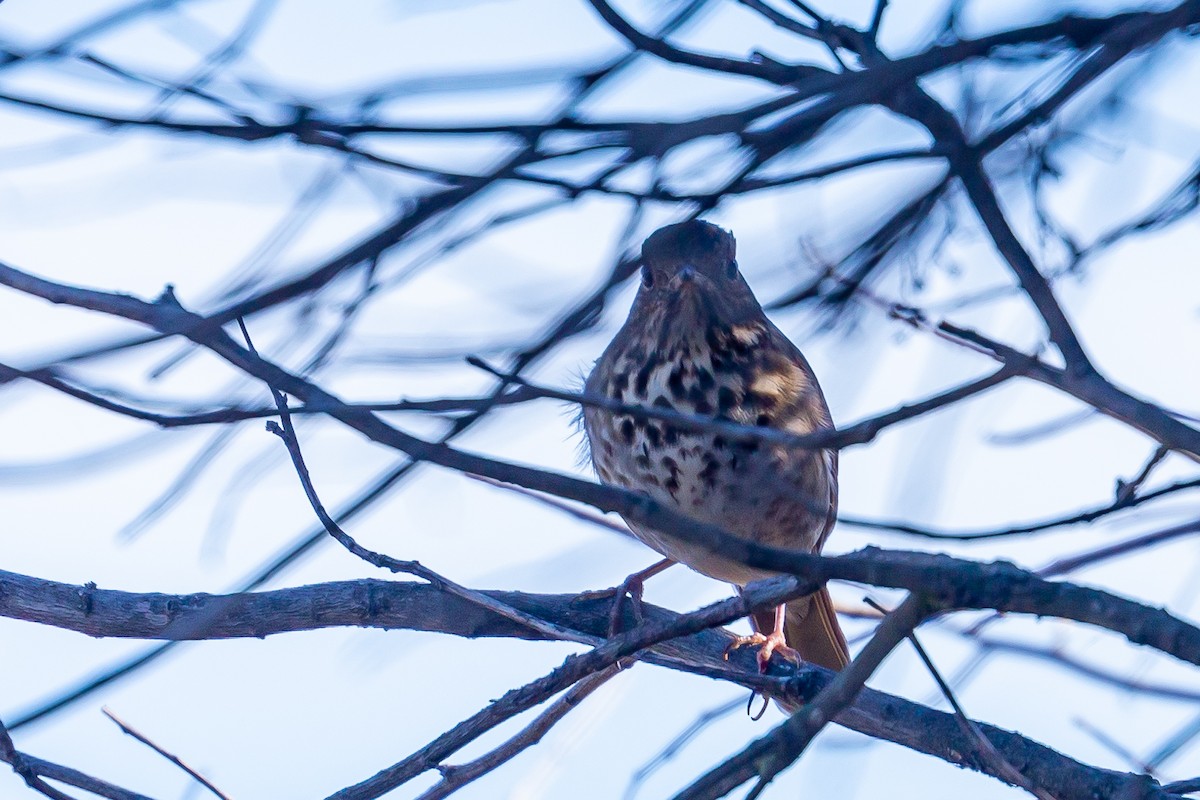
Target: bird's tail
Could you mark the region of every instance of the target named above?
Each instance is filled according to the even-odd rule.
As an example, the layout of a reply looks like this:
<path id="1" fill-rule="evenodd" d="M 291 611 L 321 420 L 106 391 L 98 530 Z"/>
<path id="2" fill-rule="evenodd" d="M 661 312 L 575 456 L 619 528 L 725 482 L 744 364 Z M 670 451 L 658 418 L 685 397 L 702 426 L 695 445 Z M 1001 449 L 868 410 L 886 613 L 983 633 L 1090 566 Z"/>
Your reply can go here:
<path id="1" fill-rule="evenodd" d="M 788 603 L 785 618 L 785 637 L 789 645 L 798 651 L 804 660 L 837 671 L 845 667 L 850 661 L 847 642 L 842 631 L 827 588 L 823 587 L 809 597 Z"/>

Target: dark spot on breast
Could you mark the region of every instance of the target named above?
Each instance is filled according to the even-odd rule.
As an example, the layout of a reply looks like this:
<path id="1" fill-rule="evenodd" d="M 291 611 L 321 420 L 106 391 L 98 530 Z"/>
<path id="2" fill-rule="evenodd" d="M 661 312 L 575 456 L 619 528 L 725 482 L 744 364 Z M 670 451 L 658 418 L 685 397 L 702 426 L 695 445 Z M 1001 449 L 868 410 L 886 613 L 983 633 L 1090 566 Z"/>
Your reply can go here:
<path id="1" fill-rule="evenodd" d="M 706 458 L 704 465 L 698 476 L 703 482 L 711 487 L 715 485 L 717 475 L 720 469 L 720 465 L 717 460 L 710 458 Z"/>
<path id="2" fill-rule="evenodd" d="M 680 487 L 679 480 L 673 475 L 663 483 L 664 489 L 665 487 L 673 499 Z"/>
<path id="3" fill-rule="evenodd" d="M 620 399 L 628 386 L 629 380 L 629 374 L 625 372 L 615 374 L 610 383 L 609 392 L 610 396 L 616 399 Z"/>
<path id="4" fill-rule="evenodd" d="M 669 456 L 665 456 L 661 459 L 661 463 L 664 468 L 668 469 L 672 476 L 676 475 L 679 470 L 679 466 L 675 459 Z"/>
<path id="5" fill-rule="evenodd" d="M 647 454 L 640 454 L 635 457 L 635 462 L 637 466 L 643 469 L 648 469 L 650 465 L 650 460 Z"/>
<path id="6" fill-rule="evenodd" d="M 749 440 L 735 442 L 734 449 L 737 451 L 744 454 L 750 454 L 755 452 L 759 449 L 759 444 L 757 441 Z"/>
<path id="7" fill-rule="evenodd" d="M 722 336 L 718 328 L 711 327 L 706 330 L 705 339 L 706 344 L 715 352 L 723 353 L 727 351 L 728 346 L 727 337 Z"/>
<path id="8" fill-rule="evenodd" d="M 700 389 L 707 391 L 715 386 L 715 380 L 711 372 L 706 369 L 696 369 L 696 378 Z"/>
<path id="9" fill-rule="evenodd" d="M 755 425 L 762 427 L 766 427 L 770 425 L 770 416 L 764 413 L 760 413 L 756 418 Z"/>
<path id="10" fill-rule="evenodd" d="M 662 430 L 658 425 L 648 424 L 645 431 L 650 445 L 655 448 L 660 447 L 662 440 Z"/>
<path id="11" fill-rule="evenodd" d="M 700 415 L 708 415 L 713 413 L 713 407 L 710 401 L 705 396 L 695 402 L 695 412 Z"/>
<path id="12" fill-rule="evenodd" d="M 653 406 L 668 409 L 674 408 L 671 403 L 664 395 L 658 395 L 653 402 Z"/>
<path id="13" fill-rule="evenodd" d="M 682 398 L 685 391 L 683 381 L 683 370 L 681 366 L 677 366 L 672 369 L 668 379 L 668 386 L 673 396 L 677 399 Z"/>
<path id="14" fill-rule="evenodd" d="M 625 418 L 620 425 L 620 434 L 623 440 L 628 444 L 632 444 L 634 439 L 635 427 L 633 420 L 629 418 Z"/>
<path id="15" fill-rule="evenodd" d="M 645 364 L 638 370 L 635 381 L 635 390 L 638 396 L 644 397 L 646 393 L 650 375 L 656 363 L 654 360 L 647 360 Z"/>
<path id="16" fill-rule="evenodd" d="M 727 386 L 722 386 L 718 391 L 717 400 L 718 398 L 718 413 L 723 413 L 727 412 L 736 405 L 738 399 L 735 391 Z"/>
<path id="17" fill-rule="evenodd" d="M 715 436 L 712 441 L 712 445 L 715 450 L 723 450 L 727 445 L 727 441 L 724 437 L 720 436 Z"/>
<path id="18" fill-rule="evenodd" d="M 664 430 L 663 437 L 664 443 L 668 445 L 675 445 L 678 440 L 678 430 L 672 427 L 668 427 Z"/>

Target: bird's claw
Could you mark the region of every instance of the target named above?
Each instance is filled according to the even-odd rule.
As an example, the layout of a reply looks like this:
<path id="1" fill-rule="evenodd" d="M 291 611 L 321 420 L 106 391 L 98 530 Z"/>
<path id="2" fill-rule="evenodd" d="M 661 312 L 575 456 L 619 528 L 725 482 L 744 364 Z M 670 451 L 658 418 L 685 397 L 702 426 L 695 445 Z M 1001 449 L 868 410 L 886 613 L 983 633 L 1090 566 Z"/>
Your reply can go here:
<path id="1" fill-rule="evenodd" d="M 794 649 L 787 645 L 782 635 L 773 633 L 768 635 L 756 632 L 749 635 L 737 637 L 725 650 L 724 656 L 727 661 L 731 652 L 746 646 L 759 646 L 756 656 L 759 672 L 764 674 L 768 671 L 769 663 L 773 654 L 777 653 L 786 660 L 799 665 L 802 661 L 800 654 Z"/>

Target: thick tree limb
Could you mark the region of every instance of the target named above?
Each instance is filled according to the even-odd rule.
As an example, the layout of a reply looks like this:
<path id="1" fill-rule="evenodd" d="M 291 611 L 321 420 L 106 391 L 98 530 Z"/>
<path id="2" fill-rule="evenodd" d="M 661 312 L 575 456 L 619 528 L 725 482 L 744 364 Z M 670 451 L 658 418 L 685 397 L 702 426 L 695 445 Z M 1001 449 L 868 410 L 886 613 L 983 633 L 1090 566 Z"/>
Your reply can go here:
<path id="1" fill-rule="evenodd" d="M 189 640 L 201 639 L 195 619 L 204 618 L 208 638 L 257 637 L 337 626 L 352 626 L 437 632 L 466 637 L 506 637 L 543 640 L 545 635 L 427 584 L 364 579 L 236 595 L 134 593 L 65 584 L 0 571 L 0 615 L 41 623 L 94 636 L 161 639 L 179 635 Z M 867 688 L 834 720 L 862 733 L 992 775 L 986 764 L 979 763 L 954 716 Z M 723 677 L 798 706 L 809 701 L 832 679 L 832 673 L 811 666 L 798 671 L 775 663 L 771 676 L 759 676 L 750 655 L 734 653 L 732 670 L 722 656 L 733 636 L 723 631 L 707 630 L 663 643 L 641 654 L 642 660 L 708 675 L 721 668 Z M 1089 767 L 1022 736 L 977 723 L 1007 761 L 1063 799 L 1116 796 L 1114 787 L 1127 784 L 1153 788 L 1150 779 Z M 560 626 L 570 626 L 589 636 L 607 635 L 610 603 L 604 599 L 581 600 L 571 595 L 535 595 L 517 592 L 487 592 L 502 602 Z M 665 624 L 678 615 L 651 605 L 643 606 L 647 621 Z"/>

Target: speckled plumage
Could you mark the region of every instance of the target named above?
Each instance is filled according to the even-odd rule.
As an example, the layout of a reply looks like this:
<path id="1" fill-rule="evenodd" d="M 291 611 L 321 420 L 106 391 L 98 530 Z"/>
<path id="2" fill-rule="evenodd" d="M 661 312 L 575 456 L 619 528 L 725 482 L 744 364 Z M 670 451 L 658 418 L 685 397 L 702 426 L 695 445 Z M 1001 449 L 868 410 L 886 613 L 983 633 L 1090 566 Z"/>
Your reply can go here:
<path id="1" fill-rule="evenodd" d="M 816 379 L 801 353 L 766 316 L 736 267 L 733 236 L 707 222 L 693 221 L 660 229 L 643 246 L 643 283 L 627 321 L 598 361 L 586 383 L 585 391 L 626 403 L 651 406 L 801 434 L 831 427 L 830 414 Z M 588 407 L 583 415 L 593 463 L 602 481 L 641 491 L 689 516 L 719 526 L 737 536 L 777 547 L 819 552 L 833 525 L 837 503 L 837 453 L 831 450 L 812 451 L 745 441 Z M 675 538 L 632 524 L 638 538 L 663 555 L 717 579 L 741 585 L 768 575 Z M 807 658 L 836 668 L 844 664 L 845 643 L 839 629 L 818 634 L 831 640 L 828 648 L 795 646 Z M 788 605 L 788 622 L 799 639 L 815 633 L 804 629 L 811 602 L 807 597 Z M 838 626 L 825 590 L 822 626 Z"/>

